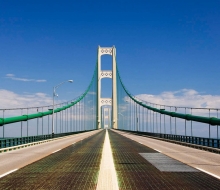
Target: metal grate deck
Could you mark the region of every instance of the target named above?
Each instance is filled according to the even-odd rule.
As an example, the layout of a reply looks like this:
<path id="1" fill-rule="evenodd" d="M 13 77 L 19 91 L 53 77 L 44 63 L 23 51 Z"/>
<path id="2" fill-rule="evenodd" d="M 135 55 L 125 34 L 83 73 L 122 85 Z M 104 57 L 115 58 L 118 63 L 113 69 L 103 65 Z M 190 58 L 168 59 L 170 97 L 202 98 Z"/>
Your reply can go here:
<path id="1" fill-rule="evenodd" d="M 143 153 L 158 154 L 158 152 L 143 145 L 120 135 L 112 131 L 109 131 L 109 135 L 112 149 L 113 153 L 114 162 L 117 174 L 119 186 L 120 190 L 129 189 L 145 189 L 143 190 L 150 189 L 219 189 L 220 185 L 220 180 L 202 172 L 197 171 L 183 172 L 163 172 L 159 170 L 153 165 L 140 155 L 139 153 Z"/>
<path id="2" fill-rule="evenodd" d="M 20 189 L 66 189 L 79 189 L 81 190 L 96 189 L 97 182 L 104 140 L 105 134 L 104 130 L 96 134 L 83 140 L 68 147 L 46 157 L 21 169 L 0 179 L 0 189 Z"/>
<path id="3" fill-rule="evenodd" d="M 195 169 L 194 168 L 183 163 L 167 156 L 161 153 L 138 153 L 143 157 L 149 162 L 153 165 L 159 170 L 165 172 L 199 172 L 199 170 Z"/>
<path id="4" fill-rule="evenodd" d="M 105 134 L 105 130 L 68 147 L 14 172 L 0 179 L 0 189 L 50 189 L 78 189 L 83 190 L 96 189 L 103 146 Z M 160 156 L 160 154 L 156 151 L 141 144 L 120 135 L 110 130 L 109 133 L 110 140 L 119 187 L 120 190 L 129 189 L 195 189 L 219 189 L 220 185 L 220 180 L 202 172 L 190 170 L 190 171 L 161 171 L 153 164 L 170 164 L 172 168 L 172 163 L 179 165 L 183 164 Z M 147 160 L 138 153 L 144 153 L 143 155 L 147 158 L 147 154 L 149 160 Z M 159 158 L 155 159 L 154 160 L 154 155 Z"/>

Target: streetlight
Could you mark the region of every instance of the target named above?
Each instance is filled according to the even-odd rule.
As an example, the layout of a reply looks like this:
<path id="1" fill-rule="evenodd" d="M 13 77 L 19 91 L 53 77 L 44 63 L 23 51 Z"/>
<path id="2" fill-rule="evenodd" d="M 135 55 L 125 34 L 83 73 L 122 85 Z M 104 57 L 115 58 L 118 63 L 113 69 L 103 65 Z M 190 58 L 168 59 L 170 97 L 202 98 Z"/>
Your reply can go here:
<path id="1" fill-rule="evenodd" d="M 72 82 L 74 81 L 72 80 L 66 80 L 68 81 L 64 81 L 60 83 L 56 86 L 53 87 L 53 106 L 52 121 L 52 137 L 54 137 L 54 97 L 59 95 L 57 94 L 56 93 L 56 89 L 63 84 L 67 82 L 73 83 Z"/>

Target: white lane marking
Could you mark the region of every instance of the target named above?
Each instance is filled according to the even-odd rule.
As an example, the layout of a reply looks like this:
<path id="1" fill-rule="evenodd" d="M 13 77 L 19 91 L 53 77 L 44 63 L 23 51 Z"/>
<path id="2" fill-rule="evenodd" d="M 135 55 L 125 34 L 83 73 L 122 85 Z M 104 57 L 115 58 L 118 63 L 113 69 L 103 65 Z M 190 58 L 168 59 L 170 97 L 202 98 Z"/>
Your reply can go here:
<path id="1" fill-rule="evenodd" d="M 59 149 L 53 152 L 51 153 L 55 153 L 61 150 L 62 149 Z"/>
<path id="2" fill-rule="evenodd" d="M 220 179 L 220 176 L 214 174 L 200 168 L 196 167 L 195 168 L 199 170 L 212 176 L 216 178 Z"/>
<path id="3" fill-rule="evenodd" d="M 13 172 L 19 170 L 17 169 L 13 169 L 15 170 L 11 170 L 1 175 L 0 174 L 0 178 L 1 178 Z"/>
<path id="4" fill-rule="evenodd" d="M 162 152 L 156 149 L 153 150 L 157 151 L 161 153 Z"/>
<path id="5" fill-rule="evenodd" d="M 119 189 L 118 184 L 118 182 L 115 168 L 113 160 L 112 152 L 110 144 L 110 142 L 108 134 L 108 130 L 106 130 L 106 134 L 104 143 L 103 148 L 102 157 L 101 161 L 99 174 L 97 186 L 96 190 L 117 190 Z"/>

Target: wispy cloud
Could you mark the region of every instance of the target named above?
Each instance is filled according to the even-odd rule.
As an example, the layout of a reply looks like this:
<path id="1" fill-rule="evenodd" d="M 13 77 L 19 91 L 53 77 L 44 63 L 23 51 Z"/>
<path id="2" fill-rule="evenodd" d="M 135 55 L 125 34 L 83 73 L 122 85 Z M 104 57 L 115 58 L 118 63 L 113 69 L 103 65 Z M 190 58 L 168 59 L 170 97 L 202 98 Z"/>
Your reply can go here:
<path id="1" fill-rule="evenodd" d="M 18 94 L 8 90 L 0 89 L 0 95 L 1 93 L 0 100 L 0 109 L 19 108 L 35 107 L 51 105 L 52 103 L 52 97 L 48 96 L 47 94 L 38 92 L 39 93 L 30 94 L 24 93 L 26 94 Z"/>
<path id="2" fill-rule="evenodd" d="M 46 80 L 42 79 L 35 79 L 21 78 L 15 77 L 15 75 L 13 74 L 6 74 L 6 78 L 8 78 L 12 80 L 20 81 L 27 82 L 46 82 Z"/>
<path id="3" fill-rule="evenodd" d="M 163 92 L 157 95 L 147 94 L 142 94 L 136 95 L 136 97 L 145 101 L 158 104 L 172 106 L 177 106 L 197 108 L 220 108 L 220 95 L 206 95 L 198 92 L 192 89 L 180 89 L 182 90 L 174 91 L 169 91 Z M 52 103 L 52 97 L 40 92 L 32 94 L 28 93 L 20 94 L 14 93 L 13 91 L 9 91 L 4 89 L 0 89 L 0 109 L 3 108 L 7 108 L 30 107 L 35 107 L 40 106 L 51 105 Z"/>
<path id="4" fill-rule="evenodd" d="M 157 95 L 147 94 L 140 94 L 136 96 L 138 98 L 152 103 L 164 105 L 173 106 L 191 107 L 194 108 L 220 108 L 220 95 L 216 95 L 204 94 L 200 93 L 193 89 L 180 89 L 182 90 L 174 91 L 167 91 Z"/>

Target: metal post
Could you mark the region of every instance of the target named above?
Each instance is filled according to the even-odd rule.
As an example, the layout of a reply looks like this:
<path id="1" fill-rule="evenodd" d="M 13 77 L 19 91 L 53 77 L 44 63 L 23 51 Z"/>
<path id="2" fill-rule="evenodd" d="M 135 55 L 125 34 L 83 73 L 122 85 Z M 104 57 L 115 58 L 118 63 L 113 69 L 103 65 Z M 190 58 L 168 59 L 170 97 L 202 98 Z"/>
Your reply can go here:
<path id="1" fill-rule="evenodd" d="M 77 131 L 79 131 L 79 101 L 77 104 Z"/>
<path id="2" fill-rule="evenodd" d="M 148 111 L 148 107 L 147 109 L 147 118 L 146 127 L 146 131 L 149 132 L 148 127 L 148 116 L 149 118 Z"/>
<path id="3" fill-rule="evenodd" d="M 142 105 L 142 133 L 144 130 L 144 107 Z"/>
<path id="4" fill-rule="evenodd" d="M 65 116 L 64 114 L 64 118 L 65 122 L 64 120 L 65 126 L 65 133 L 67 133 L 67 110 L 65 108 L 64 112 Z"/>
<path id="5" fill-rule="evenodd" d="M 164 134 L 166 134 L 166 130 L 165 121 L 165 113 L 164 115 Z"/>
<path id="6" fill-rule="evenodd" d="M 185 138 L 186 136 L 186 118 L 185 120 Z M 186 107 L 185 109 L 185 115 L 186 113 Z"/>
<path id="7" fill-rule="evenodd" d="M 66 109 L 66 126 L 67 130 L 66 128 L 67 134 L 69 131 L 69 127 L 68 114 L 68 109 Z"/>
<path id="8" fill-rule="evenodd" d="M 79 114 L 80 120 L 80 131 L 82 131 L 82 114 L 81 103 L 82 105 L 81 100 L 79 103 L 80 107 L 79 112 L 80 110 L 80 116 Z"/>
<path id="9" fill-rule="evenodd" d="M 191 123 L 191 138 L 193 136 L 192 127 L 192 120 Z M 191 109 L 191 116 L 192 114 L 192 107 Z"/>
<path id="10" fill-rule="evenodd" d="M 138 124 L 139 128 L 139 131 L 141 131 L 141 120 L 140 109 L 140 105 L 138 105 L 139 107 L 139 126 Z"/>
<path id="11" fill-rule="evenodd" d="M 101 123 L 100 128 L 103 128 L 103 107 L 101 107 L 101 117 L 100 121 Z"/>
<path id="12" fill-rule="evenodd" d="M 57 87 L 53 87 L 53 106 L 52 110 L 53 108 L 52 115 L 52 137 L 54 137 L 54 97 L 56 96 L 55 92 L 55 88 Z M 49 132 L 48 133 L 49 135 Z"/>
<path id="13" fill-rule="evenodd" d="M 85 98 L 83 98 L 83 131 L 85 131 Z"/>
<path id="14" fill-rule="evenodd" d="M 29 125 L 28 124 L 29 124 L 27 119 L 27 136 L 28 138 L 28 129 Z M 27 118 L 28 116 L 28 107 L 27 109 Z"/>
<path id="15" fill-rule="evenodd" d="M 136 117 L 135 106 L 136 108 L 135 102 L 134 100 L 133 107 L 133 131 L 137 130 L 135 129 L 136 127 L 136 119 L 137 121 Z"/>
<path id="16" fill-rule="evenodd" d="M 73 132 L 72 127 L 72 111 L 73 107 L 71 105 L 70 112 L 70 131 Z"/>
<path id="17" fill-rule="evenodd" d="M 86 131 L 86 120 L 87 122 L 86 115 L 86 105 L 85 104 L 86 100 L 86 96 L 84 99 L 84 119 L 83 117 L 84 121 L 84 131 Z"/>
<path id="18" fill-rule="evenodd" d="M 133 119 L 134 119 L 133 108 L 134 106 L 132 101 L 131 99 L 132 104 L 131 105 L 131 131 L 132 131 L 134 126 L 134 122 Z"/>
<path id="19" fill-rule="evenodd" d="M 61 125 L 62 133 L 64 133 L 63 126 L 63 112 L 65 111 L 62 111 L 62 115 L 61 122 L 62 122 L 61 124 L 62 126 Z"/>
<path id="20" fill-rule="evenodd" d="M 57 112 L 56 115 L 56 133 L 58 133 L 57 128 Z"/>
<path id="21" fill-rule="evenodd" d="M 157 112 L 155 112 L 155 122 L 156 130 L 155 130 L 157 134 L 158 132 L 158 117 L 157 119 L 158 115 L 157 117 Z M 157 105 L 155 105 L 155 106 L 157 110 Z"/>
<path id="22" fill-rule="evenodd" d="M 77 105 L 76 103 L 74 107 L 75 111 L 74 109 L 75 115 L 74 113 L 75 117 L 74 116 L 75 120 L 74 122 L 75 124 L 75 128 L 74 126 L 75 130 L 76 133 L 77 129 Z"/>
<path id="23" fill-rule="evenodd" d="M 161 133 L 161 112 L 160 114 L 160 135 Z"/>
<path id="24" fill-rule="evenodd" d="M 175 119 L 175 135 L 177 135 L 176 126 L 176 116 Z M 177 112 L 177 108 L 175 108 L 175 112 Z"/>
<path id="25" fill-rule="evenodd" d="M 67 82 L 73 83 L 72 82 L 74 81 L 72 80 L 67 80 L 69 81 L 64 81 L 60 83 L 56 86 L 53 87 L 53 104 L 52 119 L 52 137 L 54 137 L 54 97 L 57 96 L 56 91 L 55 91 L 58 87 Z"/>
<path id="26" fill-rule="evenodd" d="M 172 136 L 172 126 L 171 119 L 171 115 L 170 117 L 170 133 Z M 171 111 L 171 106 L 170 108 L 170 113 Z"/>
<path id="27" fill-rule="evenodd" d="M 154 111 L 152 111 L 153 113 L 153 133 L 155 133 L 155 130 L 154 127 L 155 129 L 154 124 Z"/>
<path id="28" fill-rule="evenodd" d="M 37 118 L 37 135 L 38 137 L 38 133 L 39 123 L 39 118 Z M 38 109 L 37 107 L 37 111 L 38 113 Z"/>
<path id="29" fill-rule="evenodd" d="M 92 108 L 92 129 L 94 129 L 94 108 Z"/>
<path id="30" fill-rule="evenodd" d="M 78 131 L 78 103 L 76 103 L 75 106 L 75 131 Z"/>
<path id="31" fill-rule="evenodd" d="M 60 133 L 62 133 L 62 121 L 61 117 L 62 113 L 60 111 Z"/>
<path id="32" fill-rule="evenodd" d="M 137 110 L 137 104 L 136 102 L 135 111 L 136 123 L 136 131 L 138 131 L 138 123 Z"/>
<path id="33" fill-rule="evenodd" d="M 217 125 L 217 139 L 219 139 L 219 125 Z M 217 119 L 218 117 L 218 108 L 217 110 Z"/>
<path id="34" fill-rule="evenodd" d="M 42 136 L 43 134 L 43 116 L 42 118 Z M 43 111 L 43 106 L 42 108 L 42 113 Z"/>
<path id="35" fill-rule="evenodd" d="M 152 125 L 151 121 L 152 117 L 151 119 L 151 113 L 152 111 L 150 109 L 150 130 L 152 133 Z M 150 104 L 150 106 L 151 106 L 151 105 Z"/>
<path id="36" fill-rule="evenodd" d="M 81 100 L 79 103 L 79 131 L 83 130 L 82 129 L 82 125 L 81 112 L 82 111 L 81 108 Z"/>
<path id="37" fill-rule="evenodd" d="M 22 135 L 23 127 L 23 121 L 21 121 L 21 139 L 22 137 L 23 133 Z M 23 109 L 21 109 L 21 115 L 23 115 Z"/>
<path id="38" fill-rule="evenodd" d="M 210 127 L 210 123 L 209 125 L 209 140 L 211 136 Z M 210 108 L 209 110 L 209 119 L 210 117 Z"/>
<path id="39" fill-rule="evenodd" d="M 49 134 L 49 114 L 48 116 L 48 136 Z"/>
<path id="40" fill-rule="evenodd" d="M 5 125 L 3 123 L 3 138 L 5 138 Z M 4 120 L 5 111 L 3 108 L 3 118 Z"/>

